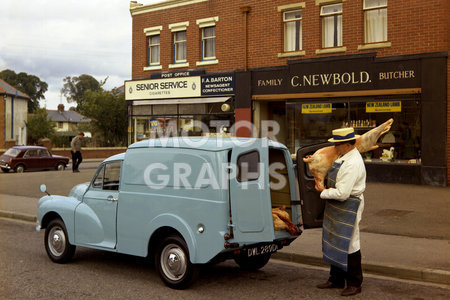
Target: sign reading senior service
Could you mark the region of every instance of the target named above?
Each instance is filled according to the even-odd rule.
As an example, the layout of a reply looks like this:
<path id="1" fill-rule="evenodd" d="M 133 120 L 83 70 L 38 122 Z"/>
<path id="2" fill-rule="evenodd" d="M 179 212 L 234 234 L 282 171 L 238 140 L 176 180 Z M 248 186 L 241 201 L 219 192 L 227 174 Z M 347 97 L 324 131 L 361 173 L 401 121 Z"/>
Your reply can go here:
<path id="1" fill-rule="evenodd" d="M 197 97 L 201 96 L 201 81 L 199 75 L 194 77 L 172 78 L 146 80 L 126 81 L 125 84 L 125 99 L 128 100 L 155 99 L 180 98 L 193 97 Z"/>

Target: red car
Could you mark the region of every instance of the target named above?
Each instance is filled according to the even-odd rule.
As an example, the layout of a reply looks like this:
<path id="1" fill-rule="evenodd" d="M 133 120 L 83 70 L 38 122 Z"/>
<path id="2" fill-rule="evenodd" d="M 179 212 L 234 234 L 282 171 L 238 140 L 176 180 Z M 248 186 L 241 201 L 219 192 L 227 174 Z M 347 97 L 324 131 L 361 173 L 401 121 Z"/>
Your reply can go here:
<path id="1" fill-rule="evenodd" d="M 22 173 L 26 170 L 35 170 L 54 169 L 62 171 L 69 165 L 69 158 L 64 156 L 52 155 L 50 151 L 47 148 L 38 146 L 16 146 L 7 150 L 4 154 L 0 156 L 0 167 L 4 173 L 13 170 L 18 173 Z"/>

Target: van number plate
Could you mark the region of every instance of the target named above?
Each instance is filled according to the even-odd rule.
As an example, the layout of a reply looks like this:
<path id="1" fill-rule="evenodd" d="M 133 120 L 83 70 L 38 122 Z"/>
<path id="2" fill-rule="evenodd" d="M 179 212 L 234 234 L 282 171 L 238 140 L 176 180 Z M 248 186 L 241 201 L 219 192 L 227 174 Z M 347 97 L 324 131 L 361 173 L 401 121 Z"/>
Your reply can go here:
<path id="1" fill-rule="evenodd" d="M 261 255 L 269 253 L 273 253 L 277 251 L 278 249 L 278 245 L 276 244 L 266 244 L 268 245 L 264 245 L 251 248 L 247 249 L 247 256 L 250 257 Z"/>

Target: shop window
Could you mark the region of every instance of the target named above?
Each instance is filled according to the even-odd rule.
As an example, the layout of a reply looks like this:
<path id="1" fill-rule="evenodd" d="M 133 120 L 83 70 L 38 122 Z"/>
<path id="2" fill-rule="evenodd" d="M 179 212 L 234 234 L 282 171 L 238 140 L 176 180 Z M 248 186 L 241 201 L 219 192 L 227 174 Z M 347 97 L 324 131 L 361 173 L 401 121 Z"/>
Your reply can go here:
<path id="1" fill-rule="evenodd" d="M 383 42 L 387 41 L 387 0 L 364 0 L 364 6 L 363 4 L 364 14 L 364 21 L 365 39 L 365 43 L 374 43 Z"/>
<path id="2" fill-rule="evenodd" d="M 299 147 L 325 142 L 329 139 L 333 129 L 344 127 L 354 127 L 356 133 L 362 135 L 392 118 L 394 122 L 390 131 L 380 137 L 377 142 L 379 148 L 362 154 L 366 162 L 372 162 L 421 163 L 421 134 L 420 103 L 419 99 L 406 97 L 398 99 L 373 98 L 359 101 L 355 99 L 332 103 L 329 111 L 327 103 L 320 103 L 316 101 L 287 103 L 286 107 L 289 136 L 287 142 L 291 153 L 296 153 Z M 305 105 L 314 104 L 315 110 L 305 110 Z"/>
<path id="3" fill-rule="evenodd" d="M 338 47 L 342 46 L 342 3 L 338 3 L 340 4 L 325 5 L 321 7 L 320 13 L 322 25 L 322 48 Z"/>
<path id="4" fill-rule="evenodd" d="M 302 10 L 298 9 L 300 10 L 296 10 L 283 12 L 284 34 L 284 52 L 294 51 L 298 51 L 302 50 Z"/>
<path id="5" fill-rule="evenodd" d="M 208 27 L 202 28 L 202 60 L 214 60 L 216 57 L 216 28 L 217 27 L 213 26 L 212 27 Z"/>
<path id="6" fill-rule="evenodd" d="M 148 66 L 160 65 L 160 35 L 154 35 L 149 37 L 149 52 L 148 54 L 149 60 Z"/>

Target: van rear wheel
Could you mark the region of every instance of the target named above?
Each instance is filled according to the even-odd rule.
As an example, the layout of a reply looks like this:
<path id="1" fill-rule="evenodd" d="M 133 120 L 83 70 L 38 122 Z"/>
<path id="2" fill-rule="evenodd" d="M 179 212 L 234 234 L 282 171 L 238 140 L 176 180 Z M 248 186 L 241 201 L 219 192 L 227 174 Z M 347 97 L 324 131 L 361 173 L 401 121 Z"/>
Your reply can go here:
<path id="1" fill-rule="evenodd" d="M 238 256 L 234 258 L 235 262 L 239 265 L 241 269 L 248 270 L 257 270 L 263 267 L 267 264 L 270 259 L 271 255 L 271 253 L 267 253 L 262 255 L 250 257 L 242 256 Z"/>
<path id="2" fill-rule="evenodd" d="M 191 263 L 189 257 L 189 252 L 185 242 L 179 235 L 173 235 L 171 236 L 165 237 L 159 245 L 155 255 L 155 264 L 162 280 L 169 287 L 176 289 L 184 289 L 194 282 L 198 274 L 198 266 Z"/>

